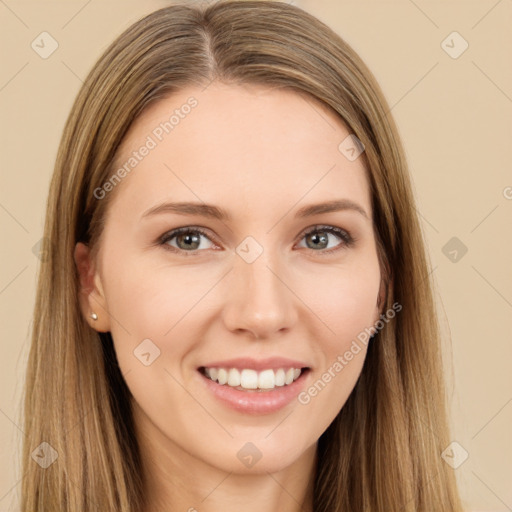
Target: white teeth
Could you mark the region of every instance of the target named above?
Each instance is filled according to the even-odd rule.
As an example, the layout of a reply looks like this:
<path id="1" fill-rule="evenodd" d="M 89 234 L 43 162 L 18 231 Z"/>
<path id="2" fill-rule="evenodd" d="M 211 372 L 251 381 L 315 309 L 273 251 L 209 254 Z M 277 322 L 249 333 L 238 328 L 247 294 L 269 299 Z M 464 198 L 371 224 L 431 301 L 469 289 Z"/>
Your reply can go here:
<path id="1" fill-rule="evenodd" d="M 285 372 L 282 368 L 276 371 L 275 374 L 275 386 L 276 386 L 280 387 L 285 385 Z"/>
<path id="2" fill-rule="evenodd" d="M 241 378 L 240 373 L 237 369 L 233 368 L 229 370 L 227 384 L 230 386 L 235 387 L 240 386 L 241 382 Z"/>
<path id="3" fill-rule="evenodd" d="M 293 381 L 298 379 L 301 374 L 301 369 L 295 368 L 288 368 L 286 371 L 282 368 L 275 370 L 269 369 L 258 372 L 252 369 L 247 369 L 239 370 L 235 368 L 225 369 L 227 368 L 204 368 L 204 372 L 206 376 L 222 385 L 226 384 L 231 387 L 249 389 L 253 390 L 258 389 L 266 390 L 291 384 Z"/>
<path id="4" fill-rule="evenodd" d="M 217 379 L 220 385 L 221 384 L 226 384 L 228 379 L 228 375 L 226 370 L 222 368 L 221 367 L 218 371 Z"/>
<path id="5" fill-rule="evenodd" d="M 249 389 L 254 389 L 258 388 L 258 373 L 254 370 L 248 369 L 244 369 L 241 373 L 241 380 L 240 384 L 242 388 Z"/>
<path id="6" fill-rule="evenodd" d="M 261 389 L 271 389 L 275 387 L 275 375 L 273 370 L 269 369 L 270 370 L 265 370 L 259 373 L 258 378 L 258 387 Z"/>

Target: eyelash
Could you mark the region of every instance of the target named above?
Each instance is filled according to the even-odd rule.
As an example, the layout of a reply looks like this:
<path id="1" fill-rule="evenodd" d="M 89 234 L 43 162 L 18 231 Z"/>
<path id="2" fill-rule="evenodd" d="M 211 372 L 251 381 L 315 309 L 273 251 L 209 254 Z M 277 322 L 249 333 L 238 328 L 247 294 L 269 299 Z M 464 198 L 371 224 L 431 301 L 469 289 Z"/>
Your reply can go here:
<path id="1" fill-rule="evenodd" d="M 307 248 L 311 251 L 320 253 L 322 255 L 327 255 L 345 248 L 351 248 L 357 240 L 348 231 L 329 225 L 317 225 L 301 234 L 301 240 L 308 235 L 316 233 L 328 232 L 337 236 L 343 241 L 340 245 L 330 249 L 325 249 L 317 251 L 313 249 Z M 184 233 L 199 233 L 207 238 L 211 241 L 206 231 L 198 227 L 188 226 L 186 227 L 177 228 L 164 234 L 158 241 L 159 245 L 163 245 L 164 249 L 169 250 L 174 253 L 179 253 L 186 257 L 192 256 L 196 256 L 202 251 L 198 249 L 191 251 L 187 251 L 174 247 L 168 245 L 168 242 L 177 236 Z"/>

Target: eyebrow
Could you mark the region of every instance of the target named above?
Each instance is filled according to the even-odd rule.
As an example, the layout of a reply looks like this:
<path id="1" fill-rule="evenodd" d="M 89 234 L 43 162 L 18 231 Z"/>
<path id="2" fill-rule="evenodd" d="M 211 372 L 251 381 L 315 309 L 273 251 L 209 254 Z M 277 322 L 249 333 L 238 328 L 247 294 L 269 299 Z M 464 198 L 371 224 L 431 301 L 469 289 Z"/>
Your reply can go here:
<path id="1" fill-rule="evenodd" d="M 174 213 L 184 215 L 195 215 L 227 221 L 231 220 L 230 214 L 220 207 L 203 203 L 183 202 L 166 202 L 151 208 L 142 214 L 141 218 L 163 213 Z M 324 213 L 328 213 L 347 210 L 356 212 L 369 219 L 368 215 L 362 206 L 348 199 L 339 199 L 322 203 L 309 205 L 303 207 L 298 210 L 295 215 L 296 218 L 304 218 Z"/>

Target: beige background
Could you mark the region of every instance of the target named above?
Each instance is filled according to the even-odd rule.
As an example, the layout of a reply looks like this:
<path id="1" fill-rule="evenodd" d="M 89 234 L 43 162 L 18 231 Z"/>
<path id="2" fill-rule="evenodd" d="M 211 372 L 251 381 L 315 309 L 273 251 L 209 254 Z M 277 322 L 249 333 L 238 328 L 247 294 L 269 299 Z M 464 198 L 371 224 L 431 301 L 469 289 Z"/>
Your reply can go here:
<path id="1" fill-rule="evenodd" d="M 511 0 L 429 2 L 422 0 L 371 1 L 297 0 L 292 2 L 319 17 L 350 43 L 375 74 L 390 104 L 406 148 L 422 223 L 428 242 L 439 307 L 453 346 L 447 345 L 447 353 L 453 352 L 453 367 L 448 366 L 454 438 L 470 456 L 456 471 L 467 511 L 512 511 L 512 379 L 511 375 L 512 251 L 511 235 L 512 179 L 509 150 L 512 132 L 512 4 Z M 0 362 L 0 511 L 16 510 L 20 476 L 19 447 L 23 434 L 19 425 L 22 390 L 32 317 L 38 261 L 33 248 L 41 238 L 48 186 L 62 129 L 75 95 L 91 66 L 114 37 L 143 14 L 170 3 L 163 1 L 4 1 L 0 2 L 2 65 L 0 70 L 1 150 L 0 224 L 1 228 L 0 309 L 2 325 L 2 355 Z M 60 46 L 48 59 L 42 59 L 30 46 L 42 31 L 48 31 Z M 450 57 L 440 44 L 455 30 L 470 46 L 457 58 Z M 467 247 L 467 253 L 453 262 L 452 246 L 444 247 L 453 236 Z M 450 36 L 447 41 L 453 53 L 461 48 L 462 40 Z"/>

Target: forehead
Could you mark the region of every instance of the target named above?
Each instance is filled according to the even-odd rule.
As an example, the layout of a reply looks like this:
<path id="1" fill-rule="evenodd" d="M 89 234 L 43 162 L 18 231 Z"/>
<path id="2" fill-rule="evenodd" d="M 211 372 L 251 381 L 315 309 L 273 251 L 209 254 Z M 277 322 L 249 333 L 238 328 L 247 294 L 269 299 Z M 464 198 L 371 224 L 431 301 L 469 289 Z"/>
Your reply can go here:
<path id="1" fill-rule="evenodd" d="M 308 95 L 292 91 L 252 85 L 227 85 L 214 82 L 204 89 L 192 87 L 178 91 L 152 105 L 134 122 L 117 153 L 115 170 L 124 168 L 123 177 L 116 185 L 116 202 L 129 203 L 133 212 L 145 210 L 159 201 L 178 199 L 228 204 L 245 211 L 256 206 L 289 208 L 303 197 L 309 201 L 345 197 L 358 200 L 370 213 L 370 200 L 363 159 L 350 160 L 342 150 L 351 132 L 333 110 Z"/>

